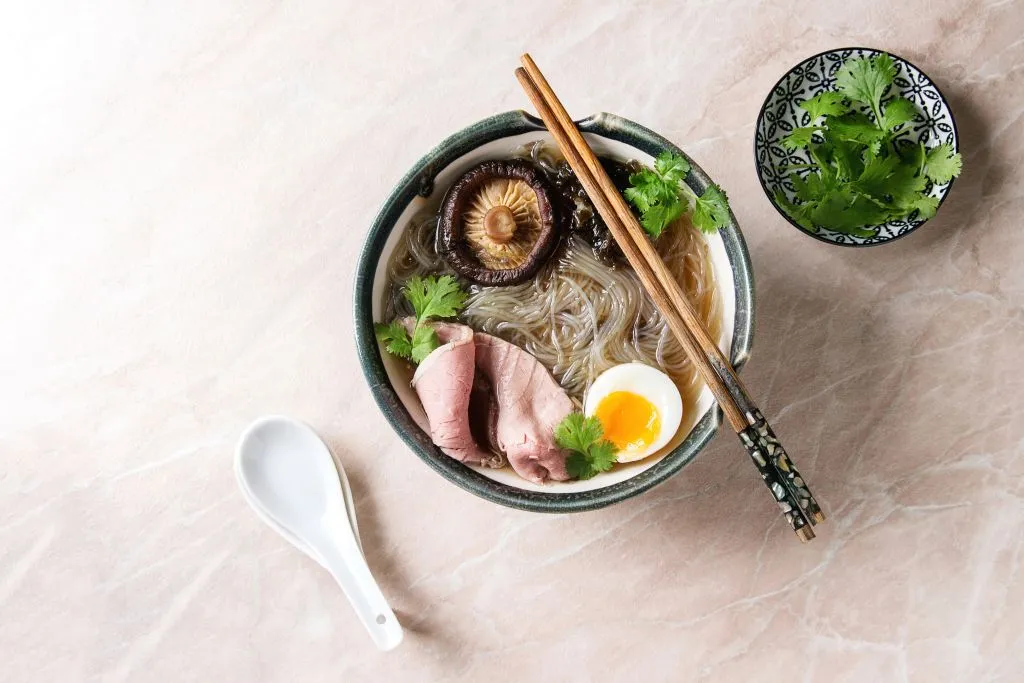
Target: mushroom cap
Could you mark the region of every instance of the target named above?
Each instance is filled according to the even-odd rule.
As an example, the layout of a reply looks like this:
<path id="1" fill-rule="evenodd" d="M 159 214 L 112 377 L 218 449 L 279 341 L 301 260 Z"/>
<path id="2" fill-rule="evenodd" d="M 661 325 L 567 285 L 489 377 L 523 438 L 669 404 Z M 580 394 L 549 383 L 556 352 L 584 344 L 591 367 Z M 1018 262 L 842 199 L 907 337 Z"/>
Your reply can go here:
<path id="1" fill-rule="evenodd" d="M 557 243 L 554 210 L 548 182 L 533 165 L 525 161 L 486 161 L 468 171 L 452 185 L 442 204 L 439 231 L 439 245 L 442 256 L 454 270 L 467 279 L 482 285 L 511 285 L 525 281 L 534 276 L 550 255 Z"/>

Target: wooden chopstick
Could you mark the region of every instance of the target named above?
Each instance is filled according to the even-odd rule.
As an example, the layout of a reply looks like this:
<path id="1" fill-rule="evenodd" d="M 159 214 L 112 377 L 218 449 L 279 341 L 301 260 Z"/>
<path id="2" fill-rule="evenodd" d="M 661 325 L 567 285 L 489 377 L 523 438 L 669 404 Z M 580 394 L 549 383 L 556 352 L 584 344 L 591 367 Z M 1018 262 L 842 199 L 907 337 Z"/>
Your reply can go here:
<path id="1" fill-rule="evenodd" d="M 646 289 L 714 395 L 727 419 L 739 435 L 754 463 L 799 537 L 806 542 L 815 536 L 810 526 L 825 519 L 815 500 L 733 370 L 693 310 L 678 283 L 668 270 L 632 213 L 529 54 L 522 57 L 525 69 L 516 69 L 516 76 L 551 133 Z"/>
<path id="2" fill-rule="evenodd" d="M 611 180 L 573 122 L 530 55 L 525 53 L 521 59 L 523 67 L 552 111 L 554 116 L 577 150 L 623 225 L 629 233 L 629 237 L 638 247 L 645 261 L 652 266 L 653 271 L 671 301 L 672 306 L 678 311 L 705 354 L 712 362 L 717 373 L 726 381 L 742 386 L 741 382 L 729 363 L 696 314 L 678 283 L 662 262 L 655 249 L 620 193 Z M 738 402 L 739 411 L 736 425 L 747 426 L 747 421 L 743 414 L 748 407 Z M 663 264 L 660 268 L 654 264 Z"/>
<path id="3" fill-rule="evenodd" d="M 672 305 L 637 243 L 632 238 L 618 220 L 606 221 L 610 230 L 643 284 L 654 300 L 657 307 L 664 313 L 672 311 Z M 601 191 L 598 183 L 580 153 L 579 148 L 567 142 L 566 134 L 560 125 L 553 126 L 549 124 L 549 128 L 584 188 L 602 217 L 618 215 L 606 194 Z M 745 425 L 745 419 L 711 366 L 704 362 L 696 362 L 695 366 L 716 397 L 731 423 Z M 683 321 L 678 316 L 667 314 L 666 321 L 690 357 L 706 359 L 699 344 Z M 517 68 L 516 75 L 545 122 L 554 115 L 550 107 L 525 71 Z"/>

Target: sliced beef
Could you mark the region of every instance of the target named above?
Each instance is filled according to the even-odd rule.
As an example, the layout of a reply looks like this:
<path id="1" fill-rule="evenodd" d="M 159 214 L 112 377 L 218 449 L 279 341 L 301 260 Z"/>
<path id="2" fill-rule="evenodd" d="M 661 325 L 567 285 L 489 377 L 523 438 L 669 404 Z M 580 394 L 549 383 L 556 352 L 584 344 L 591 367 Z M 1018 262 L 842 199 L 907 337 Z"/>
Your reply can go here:
<path id="1" fill-rule="evenodd" d="M 438 323 L 433 325 L 442 345 L 427 356 L 417 369 L 412 380 L 412 385 L 419 397 L 429 422 L 431 439 L 445 453 L 460 462 L 498 467 L 503 465 L 502 458 L 481 448 L 474 438 L 469 422 L 470 400 L 475 374 L 475 355 L 474 334 L 471 328 L 456 324 Z"/>
<path id="2" fill-rule="evenodd" d="M 432 323 L 442 345 L 425 358 L 415 372 L 412 383 L 427 416 L 432 440 L 446 454 L 464 463 L 500 467 L 505 463 L 502 452 L 519 475 L 533 483 L 569 479 L 565 466 L 566 453 L 554 443 L 553 430 L 574 408 L 573 403 L 544 366 L 523 349 L 491 335 L 476 333 L 463 324 Z M 408 319 L 403 321 L 411 332 L 414 322 Z"/>
<path id="3" fill-rule="evenodd" d="M 539 483 L 549 480 L 563 481 L 569 478 L 565 465 L 566 453 L 554 443 L 553 430 L 574 408 L 572 401 L 543 365 L 529 353 L 519 347 L 491 335 L 476 332 L 474 339 L 476 349 L 475 360 L 478 372 L 490 383 L 498 410 L 495 428 L 497 444 L 506 455 L 513 468 L 519 475 L 532 482 Z"/>

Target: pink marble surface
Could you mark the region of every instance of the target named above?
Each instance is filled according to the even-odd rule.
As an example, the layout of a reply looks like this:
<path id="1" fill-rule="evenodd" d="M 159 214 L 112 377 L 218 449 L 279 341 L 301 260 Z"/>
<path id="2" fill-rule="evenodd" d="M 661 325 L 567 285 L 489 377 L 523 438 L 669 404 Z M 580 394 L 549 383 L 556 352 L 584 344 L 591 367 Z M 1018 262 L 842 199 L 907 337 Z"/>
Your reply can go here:
<path id="1" fill-rule="evenodd" d="M 1019 681 L 1024 674 L 1024 379 L 1019 358 L 1024 342 L 1024 197 L 1017 181 L 1024 153 L 1024 6 L 1019 2 L 458 3 L 442 9 L 416 4 L 309 2 L 10 3 L 1 10 L 0 267 L 0 678 L 6 681 L 870 681 Z M 451 132 L 488 114 L 526 105 L 511 71 L 528 48 L 576 114 L 608 110 L 645 123 L 685 147 L 729 192 L 756 266 L 758 329 L 746 379 L 831 515 L 815 543 L 802 547 L 785 527 L 733 437 L 723 434 L 684 473 L 637 499 L 594 513 L 552 518 L 495 507 L 448 485 L 406 450 L 375 409 L 357 364 L 351 327 L 352 267 L 366 227 L 393 183 L 420 154 Z M 752 163 L 752 125 L 767 88 L 792 64 L 817 51 L 852 43 L 889 49 L 916 62 L 944 88 L 960 128 L 966 170 L 934 222 L 900 243 L 868 250 L 844 250 L 817 243 L 788 228 L 761 193 Z M 259 523 L 238 494 L 230 467 L 233 443 L 249 420 L 274 411 L 308 419 L 343 457 L 355 488 L 369 561 L 409 631 L 399 651 L 377 654 L 330 578 Z"/>

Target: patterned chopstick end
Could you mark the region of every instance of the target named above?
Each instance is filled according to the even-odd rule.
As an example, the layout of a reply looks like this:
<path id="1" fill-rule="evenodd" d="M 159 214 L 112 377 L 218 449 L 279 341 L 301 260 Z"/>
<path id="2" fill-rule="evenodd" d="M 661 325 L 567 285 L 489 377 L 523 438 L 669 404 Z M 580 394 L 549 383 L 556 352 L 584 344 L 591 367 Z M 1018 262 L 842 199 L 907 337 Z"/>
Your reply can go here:
<path id="1" fill-rule="evenodd" d="M 824 521 L 825 517 L 806 484 L 761 413 L 754 410 L 746 415 L 750 425 L 738 434 L 747 451 L 790 525 L 803 542 L 815 538 L 810 526 Z"/>

